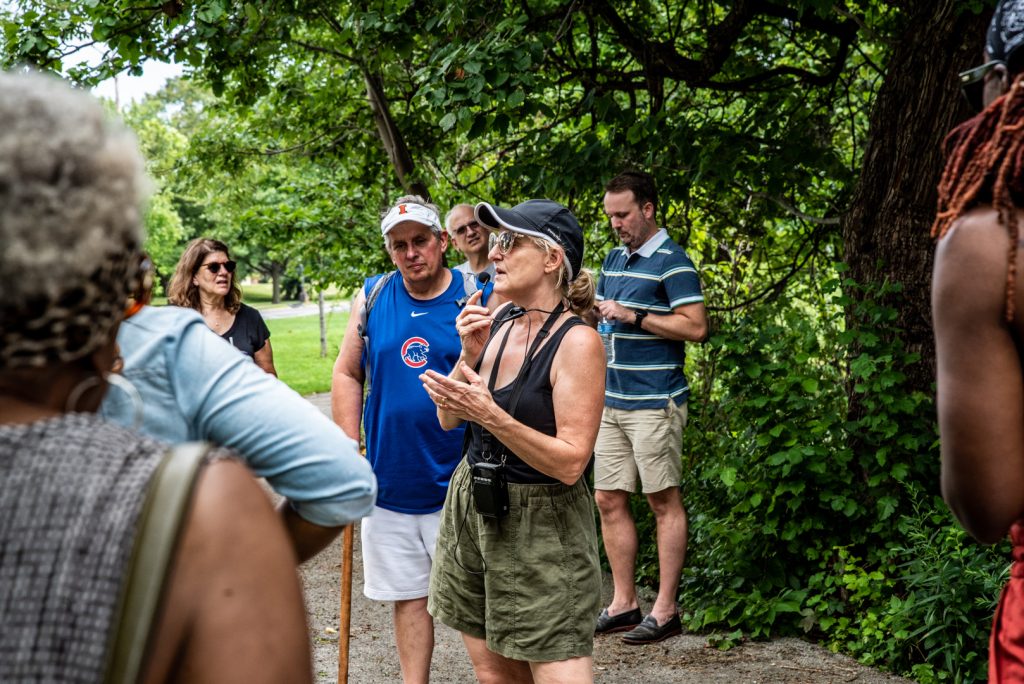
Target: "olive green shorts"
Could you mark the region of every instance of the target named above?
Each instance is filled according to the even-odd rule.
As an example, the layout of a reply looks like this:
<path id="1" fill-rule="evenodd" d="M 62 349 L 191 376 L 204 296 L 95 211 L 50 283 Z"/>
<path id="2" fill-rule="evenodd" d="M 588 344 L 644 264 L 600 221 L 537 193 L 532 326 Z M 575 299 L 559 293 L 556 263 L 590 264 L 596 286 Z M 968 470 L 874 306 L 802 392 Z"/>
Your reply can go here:
<path id="1" fill-rule="evenodd" d="M 601 583 L 592 497 L 583 477 L 574 486 L 509 484 L 510 513 L 499 521 L 484 518 L 477 513 L 472 499 L 470 469 L 464 459 L 453 475 L 442 514 L 442 520 L 430 581 L 428 611 L 439 621 L 470 636 L 485 639 L 490 650 L 511 659 L 535 662 L 559 661 L 592 654 L 595 623 L 600 610 Z"/>

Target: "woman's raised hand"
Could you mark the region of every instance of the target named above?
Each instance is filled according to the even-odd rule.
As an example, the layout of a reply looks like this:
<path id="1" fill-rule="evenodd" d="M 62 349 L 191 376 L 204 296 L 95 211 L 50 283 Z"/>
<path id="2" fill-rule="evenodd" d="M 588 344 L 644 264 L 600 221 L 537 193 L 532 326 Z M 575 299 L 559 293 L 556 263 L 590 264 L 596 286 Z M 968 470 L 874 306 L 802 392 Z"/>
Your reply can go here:
<path id="1" fill-rule="evenodd" d="M 488 309 L 479 304 L 483 292 L 479 290 L 472 294 L 464 307 L 456 319 L 456 328 L 460 338 L 463 352 L 463 358 L 469 366 L 474 366 L 487 340 L 493 319 Z"/>
<path id="2" fill-rule="evenodd" d="M 488 425 L 500 411 L 485 383 L 481 377 L 471 369 L 468 363 L 460 362 L 459 370 L 467 380 L 463 381 L 429 370 L 419 376 L 427 393 L 439 408 L 456 418 Z"/>

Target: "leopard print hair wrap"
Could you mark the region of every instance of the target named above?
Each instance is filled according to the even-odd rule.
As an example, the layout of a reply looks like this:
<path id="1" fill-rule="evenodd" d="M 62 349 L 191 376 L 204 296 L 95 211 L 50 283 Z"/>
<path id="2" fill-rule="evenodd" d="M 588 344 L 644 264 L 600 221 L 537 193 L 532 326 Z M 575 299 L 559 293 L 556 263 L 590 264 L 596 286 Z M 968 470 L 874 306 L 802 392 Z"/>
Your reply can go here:
<path id="1" fill-rule="evenodd" d="M 34 73 L 0 73 L 0 221 L 0 371 L 72 361 L 87 356 L 108 339 L 111 331 L 122 317 L 127 298 L 140 281 L 141 203 L 146 187 L 141 157 L 133 136 L 121 125 L 109 119 L 97 100 L 53 77 Z"/>

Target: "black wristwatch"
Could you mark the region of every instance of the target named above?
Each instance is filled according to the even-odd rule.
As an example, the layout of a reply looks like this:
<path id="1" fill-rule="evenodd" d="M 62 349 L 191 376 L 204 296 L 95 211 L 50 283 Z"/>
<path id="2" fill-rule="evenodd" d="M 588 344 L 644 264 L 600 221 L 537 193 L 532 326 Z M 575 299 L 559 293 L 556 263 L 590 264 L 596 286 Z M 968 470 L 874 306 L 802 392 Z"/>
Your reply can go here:
<path id="1" fill-rule="evenodd" d="M 634 312 L 635 318 L 634 325 L 639 328 L 642 327 L 642 322 L 649 312 L 640 310 Z"/>

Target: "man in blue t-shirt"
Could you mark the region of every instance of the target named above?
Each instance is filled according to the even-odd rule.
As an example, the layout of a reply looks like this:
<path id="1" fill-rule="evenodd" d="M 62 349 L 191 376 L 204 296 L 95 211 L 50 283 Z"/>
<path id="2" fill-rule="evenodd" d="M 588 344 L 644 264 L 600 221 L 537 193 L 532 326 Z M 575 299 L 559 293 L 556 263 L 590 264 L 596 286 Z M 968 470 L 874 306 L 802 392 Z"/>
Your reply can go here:
<path id="1" fill-rule="evenodd" d="M 622 639 L 631 644 L 655 643 L 682 631 L 675 600 L 687 546 L 687 518 L 679 493 L 681 473 L 681 435 L 685 424 L 689 388 L 683 371 L 686 341 L 699 342 L 705 339 L 708 325 L 698 273 L 687 255 L 656 222 L 657 193 L 653 178 L 644 172 L 624 172 L 605 185 L 604 209 L 623 246 L 613 249 L 604 260 L 597 289 L 598 315 L 613 325 L 607 374 L 605 407 L 595 449 L 595 497 L 601 517 L 602 534 L 613 577 L 614 597 L 598 619 L 596 634 L 626 631 Z M 638 544 L 636 526 L 630 513 L 629 498 L 639 484 L 656 518 L 659 570 L 659 594 L 649 614 L 644 618 L 637 600 L 633 575 Z"/>
<path id="2" fill-rule="evenodd" d="M 334 368 L 332 383 L 332 412 L 334 420 L 350 437 L 359 440 L 362 417 L 366 439 L 366 453 L 379 483 L 377 505 L 361 526 L 365 595 L 373 600 L 394 601 L 394 627 L 404 681 L 427 681 L 434 642 L 432 617 L 426 611 L 429 580 L 442 508 L 451 475 L 460 460 L 463 430 L 444 431 L 437 420 L 436 409 L 418 377 L 428 368 L 447 375 L 460 357 L 461 345 L 454 323 L 466 295 L 464 277 L 443 266 L 447 239 L 436 207 L 416 195 L 400 198 L 382 219 L 381 228 L 388 254 L 398 271 L 368 278 L 353 300 L 349 321 Z M 364 381 L 369 383 L 364 416 Z"/>

